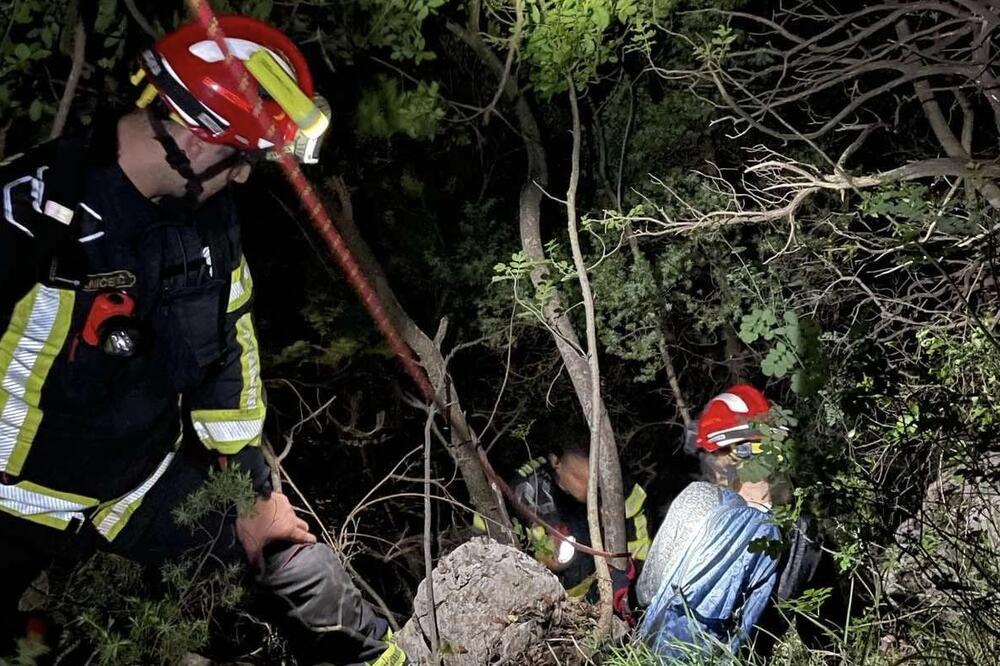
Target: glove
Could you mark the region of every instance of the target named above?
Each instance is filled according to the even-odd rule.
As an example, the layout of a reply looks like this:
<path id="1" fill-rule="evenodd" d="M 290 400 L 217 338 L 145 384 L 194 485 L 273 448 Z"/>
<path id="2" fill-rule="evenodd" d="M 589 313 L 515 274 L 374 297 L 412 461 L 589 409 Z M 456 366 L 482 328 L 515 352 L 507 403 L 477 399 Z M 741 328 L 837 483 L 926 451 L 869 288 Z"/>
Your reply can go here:
<path id="1" fill-rule="evenodd" d="M 630 608 L 630 594 L 632 585 L 637 575 L 637 570 L 633 559 L 629 557 L 627 570 L 620 570 L 612 567 L 611 572 L 613 595 L 613 606 L 615 613 L 631 627 L 636 626 L 637 621 Z"/>

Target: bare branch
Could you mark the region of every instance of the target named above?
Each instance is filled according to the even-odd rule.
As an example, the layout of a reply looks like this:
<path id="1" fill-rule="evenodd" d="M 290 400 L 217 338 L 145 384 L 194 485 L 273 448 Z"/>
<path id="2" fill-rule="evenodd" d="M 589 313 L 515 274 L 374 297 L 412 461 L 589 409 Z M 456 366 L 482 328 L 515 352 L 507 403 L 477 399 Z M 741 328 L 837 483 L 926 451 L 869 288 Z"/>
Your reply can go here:
<path id="1" fill-rule="evenodd" d="M 69 113 L 83 69 L 84 63 L 86 40 L 86 33 L 83 20 L 79 19 L 75 24 L 74 31 L 73 52 L 71 69 L 53 123 L 49 138 L 54 139 L 61 135 L 68 119 Z"/>

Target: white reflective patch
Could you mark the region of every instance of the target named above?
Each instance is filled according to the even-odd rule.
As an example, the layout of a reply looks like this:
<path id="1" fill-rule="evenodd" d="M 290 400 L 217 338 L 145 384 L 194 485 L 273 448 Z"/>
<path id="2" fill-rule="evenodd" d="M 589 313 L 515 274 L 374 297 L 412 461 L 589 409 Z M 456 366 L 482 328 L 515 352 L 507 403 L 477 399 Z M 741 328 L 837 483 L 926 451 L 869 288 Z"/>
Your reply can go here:
<path id="1" fill-rule="evenodd" d="M 79 237 L 78 242 L 83 243 L 87 243 L 102 237 L 106 234 L 103 230 L 80 238 Z"/>
<path id="2" fill-rule="evenodd" d="M 59 290 L 44 286 L 39 286 L 35 295 L 30 315 L 13 351 L 11 359 L 0 386 L 7 395 L 0 417 L 0 469 L 6 469 L 17 442 L 17 438 L 25 423 L 30 407 L 25 400 L 28 383 L 32 376 L 32 372 L 54 327 L 59 312 L 60 300 Z"/>
<path id="3" fill-rule="evenodd" d="M 249 311 L 237 320 L 237 338 L 242 350 L 241 364 L 243 364 L 244 375 L 243 380 L 244 384 L 241 394 L 241 403 L 245 399 L 245 409 L 257 409 L 261 397 L 260 372 L 260 359 Z"/>
<path id="4" fill-rule="evenodd" d="M 74 518 L 83 519 L 82 511 L 89 507 L 86 505 L 32 491 L 13 485 L 6 485 L 0 484 L 0 505 L 20 515 L 28 516 L 47 515 L 67 523 Z"/>
<path id="5" fill-rule="evenodd" d="M 229 306 L 231 312 L 234 304 L 241 298 L 245 292 L 242 281 L 233 281 L 231 284 L 229 298 Z"/>
<path id="6" fill-rule="evenodd" d="M 28 380 L 43 348 L 51 333 L 59 311 L 60 299 L 59 291 L 42 285 L 37 291 L 29 320 L 14 352 L 11 363 L 2 382 L 2 387 L 8 394 L 24 399 Z"/>
<path id="7" fill-rule="evenodd" d="M 724 402 L 731 411 L 739 413 L 749 413 L 749 407 L 743 399 L 737 395 L 727 392 L 716 396 L 713 400 L 718 400 Z"/>
<path id="8" fill-rule="evenodd" d="M 45 215 L 65 225 L 69 225 L 72 221 L 74 215 L 73 210 L 52 200 L 45 201 L 44 212 Z"/>
<path id="9" fill-rule="evenodd" d="M 35 178 L 32 182 L 32 205 L 35 211 L 42 215 L 43 212 L 41 203 L 44 196 L 45 184 L 43 179 L 45 170 L 47 170 L 48 166 L 43 166 L 37 169 Z"/>
<path id="10" fill-rule="evenodd" d="M 79 206 L 92 216 L 98 220 L 103 220 L 102 216 L 100 215 L 90 207 L 86 204 L 81 202 Z"/>
<path id="11" fill-rule="evenodd" d="M 11 197 L 11 190 L 16 187 L 34 181 L 34 177 L 29 175 L 17 179 L 9 182 L 4 186 L 3 193 L 4 214 L 7 221 L 25 233 L 30 237 L 34 237 L 34 234 L 27 228 L 21 224 L 14 218 L 13 211 L 13 205 Z"/>
<path id="12" fill-rule="evenodd" d="M 263 427 L 263 419 L 212 422 L 208 421 L 197 421 L 192 419 L 193 425 L 200 439 L 204 442 L 210 444 L 225 443 L 248 442 L 256 439 L 261 435 Z"/>
<path id="13" fill-rule="evenodd" d="M 214 277 L 213 265 L 210 247 L 204 246 L 201 251 L 201 255 L 205 262 L 207 267 L 208 267 L 209 277 Z"/>
<path id="14" fill-rule="evenodd" d="M 96 528 L 106 538 L 124 516 L 130 507 L 144 498 L 149 491 L 166 471 L 174 457 L 175 453 L 169 453 L 150 477 L 145 482 L 128 494 L 117 501 L 110 511 Z"/>

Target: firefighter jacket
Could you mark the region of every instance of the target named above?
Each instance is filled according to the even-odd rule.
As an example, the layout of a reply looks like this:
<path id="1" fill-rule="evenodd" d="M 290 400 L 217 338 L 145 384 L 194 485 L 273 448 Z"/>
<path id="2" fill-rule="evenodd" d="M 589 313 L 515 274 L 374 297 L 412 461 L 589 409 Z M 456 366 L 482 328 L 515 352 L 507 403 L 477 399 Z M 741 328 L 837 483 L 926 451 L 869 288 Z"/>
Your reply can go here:
<path id="1" fill-rule="evenodd" d="M 586 506 L 562 490 L 555 481 L 552 469 L 544 458 L 536 458 L 521 466 L 511 487 L 518 500 L 536 512 L 542 519 L 558 528 L 567 536 L 572 536 L 578 543 L 589 546 L 590 540 Z M 639 570 L 647 556 L 650 543 L 645 506 L 646 494 L 642 486 L 626 479 L 625 488 L 629 489 L 625 503 L 627 548 Z M 593 598 L 596 592 L 593 556 L 575 552 L 565 567 L 556 573 L 571 596 Z M 530 547 L 537 557 L 553 557 L 558 550 L 554 540 L 539 525 L 528 530 L 527 535 Z"/>
<path id="2" fill-rule="evenodd" d="M 238 224 L 228 194 L 217 195 L 193 212 L 149 201 L 134 187 L 116 163 L 114 134 L 93 145 L 109 145 L 106 155 L 90 149 L 86 140 L 57 140 L 0 164 L 3 216 L 0 222 L 0 487 L 0 510 L 60 530 L 87 520 L 109 541 L 117 536 L 167 466 L 185 436 L 220 455 L 232 456 L 251 472 L 259 492 L 267 491 L 267 469 L 259 448 L 265 411 L 257 340 L 251 315 L 252 282 L 241 248 Z M 136 306 L 125 320 L 136 340 L 134 354 L 114 357 L 82 337 L 96 299 L 108 293 L 125 294 Z"/>

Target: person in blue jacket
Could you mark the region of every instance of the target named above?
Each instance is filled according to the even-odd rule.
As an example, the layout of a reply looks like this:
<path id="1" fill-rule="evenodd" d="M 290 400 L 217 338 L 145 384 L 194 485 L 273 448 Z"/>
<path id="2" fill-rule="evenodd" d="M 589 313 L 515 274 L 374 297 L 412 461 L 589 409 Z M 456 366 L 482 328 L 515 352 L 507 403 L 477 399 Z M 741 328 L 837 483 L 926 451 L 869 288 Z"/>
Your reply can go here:
<path id="1" fill-rule="evenodd" d="M 736 651 L 748 642 L 754 627 L 769 604 L 779 577 L 778 560 L 763 545 L 781 540 L 781 533 L 771 520 L 772 488 L 768 480 L 741 483 L 736 475 L 740 464 L 761 452 L 763 434 L 757 425 L 767 420 L 771 405 L 759 390 L 746 384 L 736 385 L 711 400 L 699 418 L 694 440 L 703 457 L 703 465 L 710 480 L 691 483 L 673 502 L 650 548 L 647 565 L 638 579 L 637 594 L 640 604 L 648 606 L 639 632 L 645 642 L 661 657 L 680 662 L 703 663 Z"/>

